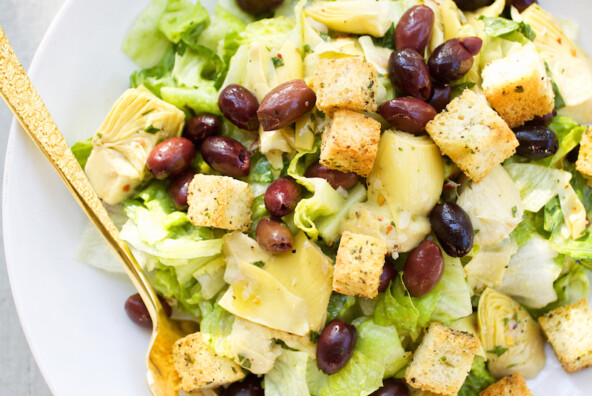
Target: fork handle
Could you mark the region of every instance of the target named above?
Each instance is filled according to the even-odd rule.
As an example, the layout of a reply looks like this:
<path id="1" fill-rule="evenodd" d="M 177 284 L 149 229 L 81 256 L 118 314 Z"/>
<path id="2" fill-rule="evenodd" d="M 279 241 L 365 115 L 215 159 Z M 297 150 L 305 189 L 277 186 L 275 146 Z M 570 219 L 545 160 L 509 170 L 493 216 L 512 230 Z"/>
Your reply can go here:
<path id="1" fill-rule="evenodd" d="M 117 229 L 73 154 L 64 138 L 38 94 L 16 55 L 2 28 L 0 26 L 0 93 L 23 128 L 53 166 L 89 218 L 104 237 L 115 252 L 122 260 L 127 273 L 146 305 L 155 325 L 158 323 L 158 313 L 163 310 L 146 277 L 124 241 L 120 237 Z"/>

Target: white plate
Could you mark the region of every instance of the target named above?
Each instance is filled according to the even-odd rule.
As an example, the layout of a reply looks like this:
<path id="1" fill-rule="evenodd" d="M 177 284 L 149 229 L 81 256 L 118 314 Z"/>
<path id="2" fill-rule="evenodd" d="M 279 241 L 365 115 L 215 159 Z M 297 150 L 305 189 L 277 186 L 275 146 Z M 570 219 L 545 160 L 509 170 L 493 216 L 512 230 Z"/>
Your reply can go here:
<path id="1" fill-rule="evenodd" d="M 56 396 L 101 395 L 149 395 L 145 380 L 144 356 L 148 344 L 149 333 L 137 327 L 127 318 L 122 303 L 135 291 L 127 279 L 107 274 L 76 262 L 72 257 L 86 220 L 82 212 L 45 159 L 14 123 L 8 144 L 4 179 L 3 222 L 7 266 L 17 310 L 31 349 L 50 388 Z M 41 96 L 70 144 L 89 137 L 94 133 L 115 100 L 128 86 L 128 77 L 135 67 L 120 50 L 120 45 L 131 22 L 150 1 L 146 0 L 70 0 L 62 8 L 41 45 L 30 69 L 30 75 Z M 589 394 L 592 387 L 592 371 L 584 371 L 568 377 L 559 366 L 552 351 L 547 349 L 548 363 L 543 373 L 531 384 L 536 395 L 571 396 Z M 588 21 L 592 15 L 592 3 L 580 0 L 560 1 L 542 0 L 556 15 L 582 21 L 582 44 L 592 53 L 592 29 Z M 204 4 L 214 5 L 214 0 L 204 0 Z"/>

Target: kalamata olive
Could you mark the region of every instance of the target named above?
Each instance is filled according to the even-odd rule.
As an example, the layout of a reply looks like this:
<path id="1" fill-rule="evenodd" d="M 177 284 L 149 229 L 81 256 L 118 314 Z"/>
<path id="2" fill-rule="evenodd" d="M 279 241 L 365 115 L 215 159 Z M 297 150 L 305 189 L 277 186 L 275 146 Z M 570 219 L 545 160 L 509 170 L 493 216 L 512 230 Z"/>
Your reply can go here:
<path id="1" fill-rule="evenodd" d="M 538 159 L 548 157 L 554 155 L 557 151 L 559 147 L 558 139 L 555 133 L 547 127 L 543 126 L 534 126 L 527 125 L 513 129 L 519 144 L 516 150 L 519 155 L 531 159 Z"/>
<path id="2" fill-rule="evenodd" d="M 142 327 L 152 329 L 152 320 L 146 307 L 144 303 L 139 294 L 134 294 L 127 299 L 124 306 L 126 312 L 128 316 L 133 322 Z M 158 296 L 161 304 L 167 316 L 171 317 L 170 316 L 172 312 L 171 308 L 165 300 L 160 296 Z"/>
<path id="3" fill-rule="evenodd" d="M 433 78 L 442 83 L 448 83 L 456 80 L 465 75 L 471 68 L 474 62 L 473 55 L 461 42 L 458 38 L 447 41 L 437 47 L 431 55 L 428 61 L 429 71 Z M 469 41 L 471 51 L 475 50 L 475 41 Z"/>
<path id="4" fill-rule="evenodd" d="M 188 208 L 187 198 L 189 185 L 195 176 L 196 172 L 191 170 L 187 170 L 173 179 L 170 186 L 168 190 L 169 194 L 173 199 L 174 204 L 176 209 L 183 211 Z"/>
<path id="5" fill-rule="evenodd" d="M 355 327 L 338 319 L 333 319 L 322 331 L 318 340 L 316 352 L 316 360 L 318 369 L 328 375 L 334 374 L 341 370 L 347 363 L 350 359 L 353 353 L 357 340 L 357 331 Z"/>
<path id="6" fill-rule="evenodd" d="M 457 6 L 463 11 L 473 11 L 478 9 L 479 8 L 484 7 L 490 5 L 495 1 L 493 0 L 454 0 Z"/>
<path id="7" fill-rule="evenodd" d="M 427 123 L 435 117 L 437 113 L 433 107 L 424 101 L 410 97 L 401 97 L 393 99 L 382 104 L 378 109 L 378 113 L 395 128 L 402 131 L 415 134 L 419 134 L 423 132 Z"/>
<path id="8" fill-rule="evenodd" d="M 552 112 L 548 113 L 543 116 L 536 116 L 531 120 L 526 123 L 527 125 L 548 126 L 553 120 L 557 114 L 557 110 L 553 110 Z"/>
<path id="9" fill-rule="evenodd" d="M 581 145 L 577 145 L 576 147 L 569 152 L 566 156 L 566 158 L 569 162 L 574 163 L 576 162 L 579 156 L 580 146 Z"/>
<path id="10" fill-rule="evenodd" d="M 233 84 L 226 87 L 220 94 L 218 104 L 223 115 L 231 122 L 242 129 L 249 130 L 257 130 L 259 127 L 259 121 L 257 117 L 257 112 L 259 105 L 257 98 L 248 90 L 242 86 Z"/>
<path id="11" fill-rule="evenodd" d="M 241 381 L 233 383 L 227 388 L 222 391 L 221 396 L 264 396 L 264 391 L 261 385 L 260 379 L 255 375 L 250 375 Z"/>
<path id="12" fill-rule="evenodd" d="M 279 220 L 268 217 L 264 217 L 258 223 L 256 231 L 256 238 L 259 245 L 266 250 L 273 254 L 279 254 L 292 250 L 293 242 L 293 238 L 289 229 Z"/>
<path id="13" fill-rule="evenodd" d="M 196 155 L 195 145 L 188 139 L 181 137 L 174 137 L 165 140 L 155 146 L 149 154 L 147 160 L 146 165 L 156 179 L 162 180 L 168 177 L 173 177 L 188 169 Z"/>
<path id="14" fill-rule="evenodd" d="M 383 266 L 382 272 L 379 279 L 379 283 L 378 292 L 382 293 L 387 289 L 391 282 L 396 276 L 396 271 L 393 263 L 391 258 L 387 257 Z"/>
<path id="15" fill-rule="evenodd" d="M 302 187 L 291 178 L 287 177 L 283 177 L 273 182 L 268 188 L 264 196 L 264 202 L 267 209 L 272 216 L 277 217 L 281 217 L 293 211 L 300 200 L 302 196 Z"/>
<path id="16" fill-rule="evenodd" d="M 483 40 L 481 38 L 477 37 L 467 37 L 460 40 L 460 44 L 473 56 L 474 56 L 478 55 L 481 49 L 483 44 Z"/>
<path id="17" fill-rule="evenodd" d="M 259 15 L 271 12 L 277 8 L 282 4 L 284 0 L 236 0 L 240 8 L 244 11 L 250 14 L 255 15 Z"/>
<path id="18" fill-rule="evenodd" d="M 246 148 L 239 142 L 229 137 L 217 136 L 213 136 L 205 139 L 201 147 L 201 153 L 205 161 L 215 170 L 227 176 L 238 178 L 248 176 L 250 169 L 250 155 Z"/>
<path id="19" fill-rule="evenodd" d="M 474 232 L 472 224 L 469 217 L 465 211 L 457 204 L 448 202 L 443 204 L 436 205 L 432 211 L 429 218 L 432 230 L 438 239 L 446 253 L 452 257 L 462 257 L 469 253 L 473 246 L 474 238 Z"/>
<path id="20" fill-rule="evenodd" d="M 315 106 L 316 102 L 316 93 L 302 80 L 292 80 L 278 86 L 268 93 L 262 101 L 257 112 L 257 116 L 265 131 L 270 131 L 283 128 L 291 124 L 301 117 Z"/>
<path id="21" fill-rule="evenodd" d="M 442 277 L 444 270 L 444 263 L 442 253 L 438 245 L 431 241 L 425 241 L 413 250 L 407 259 L 404 267 L 403 276 L 403 281 L 411 296 L 416 297 L 420 297 L 426 294 L 436 286 Z"/>
<path id="22" fill-rule="evenodd" d="M 423 5 L 419 5 L 411 8 L 403 14 L 396 27 L 395 32 L 395 41 L 397 50 L 402 50 L 407 48 L 411 48 L 421 54 L 423 53 L 431 36 L 434 22 L 434 12 L 427 6 Z"/>
<path id="23" fill-rule="evenodd" d="M 409 394 L 408 389 L 402 380 L 393 378 L 390 378 L 383 380 L 383 386 L 371 394 L 370 396 L 408 396 Z"/>
<path id="24" fill-rule="evenodd" d="M 539 2 L 536 1 L 538 0 L 512 0 L 508 1 L 509 5 L 514 6 L 520 12 L 522 12 L 531 5 Z"/>
<path id="25" fill-rule="evenodd" d="M 321 165 L 318 161 L 309 166 L 305 173 L 305 177 L 314 178 L 321 178 L 326 180 L 334 189 L 338 189 L 340 187 L 347 190 L 354 186 L 358 181 L 360 176 L 355 173 L 351 172 L 346 173 L 331 169 Z"/>
<path id="26" fill-rule="evenodd" d="M 199 114 L 189 119 L 185 125 L 183 136 L 184 137 L 192 141 L 196 147 L 199 147 L 205 138 L 219 134 L 222 126 L 221 122 L 216 116 L 209 114 Z"/>
<path id="27" fill-rule="evenodd" d="M 433 84 L 432 95 L 428 102 L 436 111 L 438 113 L 442 112 L 450 102 L 452 99 L 452 91 L 450 86 L 443 85 L 437 84 Z"/>
<path id="28" fill-rule="evenodd" d="M 428 68 L 422 56 L 415 50 L 408 48 L 401 51 L 396 51 L 392 53 L 389 59 L 389 75 L 391 82 L 395 85 L 406 95 L 412 96 L 418 99 L 427 100 L 431 95 L 432 85 Z"/>

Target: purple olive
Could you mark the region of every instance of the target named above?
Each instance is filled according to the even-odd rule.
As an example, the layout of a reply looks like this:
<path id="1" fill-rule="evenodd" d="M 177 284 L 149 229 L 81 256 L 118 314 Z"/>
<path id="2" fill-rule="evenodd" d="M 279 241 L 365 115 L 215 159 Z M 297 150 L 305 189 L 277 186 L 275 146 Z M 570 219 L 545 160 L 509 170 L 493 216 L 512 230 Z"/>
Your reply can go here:
<path id="1" fill-rule="evenodd" d="M 558 139 L 554 131 L 545 126 L 539 126 L 525 125 L 514 129 L 514 132 L 519 143 L 519 146 L 515 149 L 518 155 L 531 159 L 539 159 L 548 157 L 553 155 L 558 151 L 559 145 Z"/>
<path id="2" fill-rule="evenodd" d="M 566 158 L 569 162 L 574 163 L 578 160 L 580 148 L 580 145 L 577 145 L 576 147 L 569 152 L 566 156 Z"/>
<path id="3" fill-rule="evenodd" d="M 255 375 L 251 374 L 241 381 L 233 383 L 227 388 L 222 390 L 221 396 L 264 396 L 264 391 L 261 384 L 261 380 Z"/>
<path id="4" fill-rule="evenodd" d="M 539 3 L 536 1 L 538 0 L 512 0 L 508 1 L 509 5 L 514 6 L 520 13 L 527 9 L 530 5 Z"/>
<path id="5" fill-rule="evenodd" d="M 264 202 L 267 209 L 272 216 L 277 217 L 282 217 L 293 211 L 300 200 L 302 196 L 302 187 L 291 178 L 287 177 L 283 177 L 273 182 L 268 188 L 264 196 Z"/>
<path id="6" fill-rule="evenodd" d="M 292 80 L 278 86 L 268 93 L 262 101 L 257 112 L 258 118 L 264 130 L 269 131 L 280 129 L 290 125 L 312 109 L 316 103 L 316 93 L 302 80 Z"/>
<path id="7" fill-rule="evenodd" d="M 216 116 L 209 114 L 199 114 L 189 119 L 186 124 L 184 129 L 183 136 L 184 137 L 192 141 L 196 147 L 199 147 L 205 138 L 219 134 L 222 127 L 220 120 Z"/>
<path id="8" fill-rule="evenodd" d="M 447 203 L 436 205 L 432 211 L 429 218 L 432 229 L 445 252 L 452 257 L 462 257 L 468 254 L 473 247 L 474 235 L 473 227 L 470 219 L 467 213 L 458 205 L 454 203 L 447 202 Z"/>
<path id="9" fill-rule="evenodd" d="M 318 161 L 309 166 L 305 173 L 305 177 L 314 178 L 321 178 L 326 180 L 334 189 L 338 189 L 340 187 L 347 190 L 354 186 L 358 181 L 360 177 L 356 173 L 350 172 L 346 173 L 331 169 L 321 165 Z"/>
<path id="10" fill-rule="evenodd" d="M 139 294 L 134 294 L 127 299 L 124 306 L 126 312 L 129 318 L 135 323 L 140 326 L 145 328 L 152 329 L 152 320 L 146 307 L 142 299 Z M 167 316 L 171 317 L 172 310 L 166 301 L 160 296 L 158 296 L 160 302 Z"/>
<path id="11" fill-rule="evenodd" d="M 478 9 L 479 8 L 491 5 L 494 1 L 495 0 L 454 0 L 457 6 L 463 11 L 474 11 Z"/>
<path id="12" fill-rule="evenodd" d="M 257 98 L 248 90 L 242 86 L 233 84 L 226 87 L 220 94 L 218 104 L 223 115 L 231 122 L 242 129 L 253 131 L 259 129 L 259 121 L 257 117 L 257 112 L 259 105 Z"/>
<path id="13" fill-rule="evenodd" d="M 244 11 L 250 14 L 255 15 L 259 15 L 268 13 L 276 9 L 282 4 L 284 0 L 236 0 L 240 8 Z"/>
<path id="14" fill-rule="evenodd" d="M 404 267 L 403 276 L 403 281 L 407 289 L 412 297 L 420 297 L 431 291 L 439 283 L 444 271 L 444 264 L 442 252 L 438 246 L 433 242 L 429 241 L 425 241 L 413 250 L 407 259 Z"/>
<path id="15" fill-rule="evenodd" d="M 384 263 L 381 275 L 380 274 L 378 292 L 381 293 L 387 290 L 388 287 L 397 274 L 393 263 L 391 258 L 387 256 Z"/>
<path id="16" fill-rule="evenodd" d="M 323 329 L 319 337 L 316 352 L 316 360 L 318 369 L 328 375 L 335 374 L 345 366 L 352 356 L 357 340 L 357 331 L 355 327 L 338 319 L 334 319 Z"/>
<path id="17" fill-rule="evenodd" d="M 293 244 L 293 238 L 289 229 L 279 220 L 268 217 L 264 217 L 258 223 L 256 231 L 256 238 L 259 245 L 272 254 L 278 254 L 287 252 L 292 250 Z"/>
<path id="18" fill-rule="evenodd" d="M 460 39 L 456 38 L 447 41 L 437 47 L 431 55 L 428 62 L 429 71 L 433 78 L 442 83 L 448 83 L 456 80 L 462 77 L 470 70 L 474 63 L 473 52 L 479 47 L 478 42 L 479 38 L 463 39 L 468 43 L 466 48 L 463 44 Z"/>
<path id="19" fill-rule="evenodd" d="M 250 169 L 250 155 L 246 148 L 239 142 L 229 137 L 217 136 L 213 136 L 205 139 L 201 147 L 201 153 L 205 161 L 215 170 L 227 176 L 238 178 L 248 176 Z"/>
<path id="20" fill-rule="evenodd" d="M 422 56 L 415 50 L 408 48 L 401 51 L 396 51 L 392 53 L 389 59 L 389 75 L 391 82 L 395 85 L 402 91 L 404 95 L 408 95 L 424 101 L 428 99 L 431 95 L 432 85 L 429 70 Z"/>
<path id="21" fill-rule="evenodd" d="M 450 86 L 443 85 L 437 84 L 433 84 L 433 89 L 432 96 L 428 102 L 436 111 L 438 113 L 442 112 L 450 102 L 452 99 L 452 91 Z"/>
<path id="22" fill-rule="evenodd" d="M 157 180 L 162 180 L 168 177 L 173 177 L 183 172 L 188 169 L 196 155 L 195 145 L 188 139 L 181 137 L 174 137 L 165 140 L 155 146 L 149 154 L 146 163 L 147 167 Z"/>
<path id="23" fill-rule="evenodd" d="M 557 111 L 554 109 L 553 111 L 542 116 L 536 116 L 531 120 L 526 123 L 526 125 L 547 126 L 551 123 L 557 114 Z"/>
<path id="24" fill-rule="evenodd" d="M 392 378 L 388 378 L 383 381 L 383 386 L 371 394 L 369 396 L 409 396 L 409 391 L 407 387 L 403 381 L 399 379 Z"/>
<path id="25" fill-rule="evenodd" d="M 187 210 L 188 206 L 187 199 L 188 193 L 188 189 L 191 182 L 196 174 L 196 172 L 192 170 L 187 170 L 173 179 L 170 186 L 168 190 L 169 194 L 173 199 L 174 204 L 176 209 L 182 211 Z"/>
<path id="26" fill-rule="evenodd" d="M 419 53 L 423 53 L 431 36 L 435 17 L 432 9 L 424 5 L 419 5 L 411 8 L 406 12 L 402 16 L 396 27 L 395 34 L 396 49 L 401 50 L 408 48 L 415 50 Z"/>
<path id="27" fill-rule="evenodd" d="M 423 133 L 426 125 L 430 121 L 436 116 L 437 112 L 432 106 L 421 100 L 409 97 L 399 97 L 391 100 L 382 104 L 378 109 L 378 113 L 395 128 L 402 131 L 414 134 L 419 134 Z"/>

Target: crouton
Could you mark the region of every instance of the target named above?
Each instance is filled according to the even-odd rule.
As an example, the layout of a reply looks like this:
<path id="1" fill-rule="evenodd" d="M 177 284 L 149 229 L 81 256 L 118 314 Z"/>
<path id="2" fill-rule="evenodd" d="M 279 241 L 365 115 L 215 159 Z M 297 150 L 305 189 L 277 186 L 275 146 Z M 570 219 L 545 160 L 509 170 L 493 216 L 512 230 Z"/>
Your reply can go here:
<path id="1" fill-rule="evenodd" d="M 569 373 L 572 373 L 592 365 L 592 334 L 590 330 L 592 327 L 592 310 L 587 299 L 583 299 L 573 304 L 558 308 L 546 314 L 538 319 L 542 329 L 548 339 L 565 371 Z"/>
<path id="2" fill-rule="evenodd" d="M 333 277 L 333 290 L 340 293 L 348 295 L 355 295 L 370 298 L 374 298 L 377 294 L 385 258 L 387 251 L 387 245 L 382 239 L 360 234 L 356 234 L 346 231 L 342 235 L 336 258 L 336 262 Z"/>
<path id="3" fill-rule="evenodd" d="M 449 103 L 445 111 L 439 114 L 427 124 L 426 130 L 444 154 L 449 156 L 461 170 L 475 182 L 481 181 L 496 166 L 514 154 L 516 148 L 519 144 L 514 134 L 503 119 L 493 110 L 489 106 L 484 96 L 467 89 L 461 96 Z"/>
<path id="4" fill-rule="evenodd" d="M 376 99 L 378 85 L 377 72 L 374 66 L 359 57 L 350 57 L 338 59 L 323 59 L 319 62 L 316 73 L 309 84 L 317 96 L 316 107 L 322 111 L 329 113 L 339 109 L 346 109 L 354 111 L 363 111 L 374 112 L 377 108 Z"/>
<path id="5" fill-rule="evenodd" d="M 462 386 L 471 368 L 474 357 L 480 348 L 480 340 L 471 334 L 451 329 L 440 323 L 434 322 L 430 326 L 424 338 L 414 354 L 412 361 L 405 371 L 405 381 L 415 388 L 440 394 L 456 394 Z"/>
<path id="6" fill-rule="evenodd" d="M 173 354 L 174 366 L 181 378 L 181 386 L 184 392 L 189 392 L 196 391 L 200 389 L 211 389 L 238 381 L 245 377 L 245 375 L 239 365 L 229 359 L 218 356 L 215 352 L 209 345 L 205 343 L 200 332 L 189 335 L 177 341 L 173 348 Z"/>
<path id="7" fill-rule="evenodd" d="M 515 373 L 510 376 L 504 377 L 484 390 L 479 393 L 479 396 L 534 396 L 529 389 L 523 376 L 519 373 Z"/>
<path id="8" fill-rule="evenodd" d="M 485 67 L 482 74 L 483 80 L 483 87 L 485 95 L 492 106 L 508 124 L 512 128 L 522 125 L 536 116 L 542 116 L 553 111 L 554 107 L 554 94 L 551 80 L 547 73 L 544 61 L 533 44 L 525 46 L 520 50 L 507 57 L 493 61 Z"/>
<path id="9" fill-rule="evenodd" d="M 580 144 L 580 148 L 578 158 L 576 162 L 576 169 L 585 176 L 592 179 L 592 129 L 588 128 L 584 133 L 581 140 Z"/>
<path id="10" fill-rule="evenodd" d="M 347 110 L 338 110 L 333 116 L 324 131 L 322 137 L 320 163 L 328 168 L 344 172 L 354 172 L 364 177 L 368 175 L 372 169 L 378 150 L 381 126 L 379 122 L 362 114 Z"/>
<path id="11" fill-rule="evenodd" d="M 229 177 L 197 174 L 192 181 L 188 190 L 188 218 L 191 223 L 196 226 L 212 227 L 230 230 L 248 231 L 251 223 L 251 208 L 254 197 L 249 184 Z"/>

